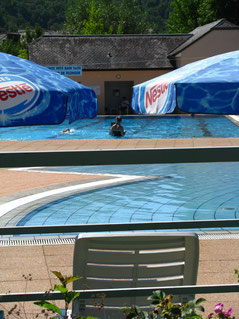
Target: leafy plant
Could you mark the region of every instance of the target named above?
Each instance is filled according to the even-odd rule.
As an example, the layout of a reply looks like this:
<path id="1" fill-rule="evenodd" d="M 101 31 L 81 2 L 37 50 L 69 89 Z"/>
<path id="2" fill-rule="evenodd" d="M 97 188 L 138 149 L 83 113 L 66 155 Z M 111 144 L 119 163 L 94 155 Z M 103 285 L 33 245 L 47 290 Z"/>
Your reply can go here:
<path id="1" fill-rule="evenodd" d="M 204 312 L 204 308 L 200 304 L 206 299 L 200 298 L 197 300 L 192 300 L 184 304 L 174 303 L 172 302 L 173 296 L 171 295 L 166 295 L 163 291 L 159 291 L 154 291 L 152 295 L 147 299 L 151 301 L 151 306 L 153 306 L 153 310 L 149 313 L 140 309 L 141 308 L 137 306 L 133 306 L 129 308 L 123 308 L 122 310 L 127 313 L 126 319 L 152 319 L 163 318 L 169 319 L 193 318 L 200 319 L 203 317 L 196 311 L 200 311 Z"/>
<path id="2" fill-rule="evenodd" d="M 67 287 L 68 284 L 75 281 L 80 279 L 80 277 L 72 276 L 67 276 L 63 275 L 59 272 L 55 271 L 51 271 L 58 279 L 62 283 L 54 286 L 54 291 L 58 291 L 62 293 L 64 297 L 65 303 L 64 315 L 59 307 L 52 303 L 43 300 L 36 302 L 33 303 L 36 305 L 45 308 L 53 312 L 56 315 L 53 317 L 50 318 L 52 319 L 62 318 L 67 319 L 68 317 L 67 312 L 72 301 L 79 297 L 79 293 L 78 293 L 74 291 L 69 291 Z M 86 318 L 82 316 L 79 317 L 74 319 L 84 319 Z M 88 317 L 86 319 L 95 319 L 92 317 Z"/>
<path id="3" fill-rule="evenodd" d="M 234 273 L 238 276 L 237 277 L 239 283 L 239 273 L 238 269 L 234 269 Z"/>

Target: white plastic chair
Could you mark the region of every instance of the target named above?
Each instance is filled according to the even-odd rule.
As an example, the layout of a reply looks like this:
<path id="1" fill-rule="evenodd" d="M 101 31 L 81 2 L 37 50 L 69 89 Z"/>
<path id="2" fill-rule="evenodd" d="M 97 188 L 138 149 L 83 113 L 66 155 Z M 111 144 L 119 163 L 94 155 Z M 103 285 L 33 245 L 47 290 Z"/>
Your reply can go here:
<path id="1" fill-rule="evenodd" d="M 126 233 L 94 233 L 86 233 L 79 235 L 76 239 L 75 243 L 73 267 L 73 275 L 81 277 L 81 279 L 73 283 L 73 289 L 91 289 L 114 288 L 147 287 L 155 287 L 187 285 L 192 285 L 196 284 L 199 256 L 199 242 L 198 237 L 195 233 L 185 232 L 130 232 Z M 149 302 L 146 297 L 107 298 L 107 295 L 103 302 L 104 306 L 100 311 L 96 312 L 95 303 L 95 299 L 87 300 L 77 299 L 73 305 L 73 313 L 76 314 L 96 316 L 98 318 L 123 318 L 123 312 L 118 309 L 124 306 L 138 305 L 142 307 L 149 306 Z M 184 302 L 189 299 L 193 299 L 194 295 L 173 297 L 175 302 Z"/>

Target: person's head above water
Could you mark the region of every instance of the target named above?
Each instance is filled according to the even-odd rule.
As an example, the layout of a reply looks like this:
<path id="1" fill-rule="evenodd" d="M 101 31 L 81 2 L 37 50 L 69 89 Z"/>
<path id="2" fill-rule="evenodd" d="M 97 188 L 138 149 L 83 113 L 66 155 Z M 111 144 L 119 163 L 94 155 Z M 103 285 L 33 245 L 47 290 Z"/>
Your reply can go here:
<path id="1" fill-rule="evenodd" d="M 120 123 L 122 122 L 122 118 L 119 116 L 117 116 L 116 119 L 117 123 L 121 124 Z"/>

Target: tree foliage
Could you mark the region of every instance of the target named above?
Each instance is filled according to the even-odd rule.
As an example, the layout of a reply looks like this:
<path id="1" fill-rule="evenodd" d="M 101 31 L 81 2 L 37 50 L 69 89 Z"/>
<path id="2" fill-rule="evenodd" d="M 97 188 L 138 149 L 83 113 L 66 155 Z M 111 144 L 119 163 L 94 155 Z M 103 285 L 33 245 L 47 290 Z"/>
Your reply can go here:
<path id="1" fill-rule="evenodd" d="M 106 0 L 77 0 L 67 9 L 66 16 L 66 20 L 64 25 L 64 29 L 67 33 L 76 34 L 136 34 L 149 33 L 153 26 L 146 20 L 146 15 L 138 4 L 138 0 L 122 0 L 118 1 Z"/>
<path id="2" fill-rule="evenodd" d="M 215 16 L 218 18 L 225 18 L 233 23 L 237 25 L 239 25 L 239 1 L 237 0 L 205 0 L 206 3 L 209 3 L 211 10 L 215 12 Z"/>
<path id="3" fill-rule="evenodd" d="M 32 28 L 37 24 L 45 30 L 52 30 L 63 31 L 63 25 L 66 32 L 76 34 L 103 34 L 151 33 L 162 33 L 166 32 L 175 33 L 189 32 L 198 26 L 214 21 L 221 18 L 225 18 L 239 26 L 239 0 L 127 0 L 39 0 L 1 0 L 0 13 L 0 33 L 11 32 L 15 32 L 21 29 Z"/>
<path id="4" fill-rule="evenodd" d="M 10 54 L 21 57 L 21 58 L 28 59 L 28 43 L 29 43 L 41 36 L 43 32 L 43 29 L 38 25 L 36 25 L 34 30 L 30 30 L 30 28 L 26 26 L 25 35 L 20 38 L 18 39 L 20 40 L 4 39 L 0 44 L 0 52 L 2 52 Z"/>
<path id="5" fill-rule="evenodd" d="M 166 22 L 169 16 L 170 2 L 173 0 L 138 0 L 139 5 L 140 5 L 142 10 L 145 12 L 147 20 L 150 24 L 153 24 L 153 27 L 156 33 L 164 33 L 166 30 Z"/>
<path id="6" fill-rule="evenodd" d="M 58 30 L 62 28 L 63 23 L 65 19 L 66 0 L 24 0 L 25 1 L 19 0 L 1 0 L 0 13 L 0 32 L 15 32 L 21 29 L 25 29 L 27 25 L 30 27 L 34 27 L 37 23 L 44 29 Z"/>
<path id="7" fill-rule="evenodd" d="M 194 29 L 199 25 L 198 20 L 198 13 L 200 2 L 203 0 L 175 0 L 170 3 L 172 10 L 169 14 L 169 18 L 167 23 L 169 32 L 172 33 L 187 33 Z"/>
<path id="8" fill-rule="evenodd" d="M 217 20 L 221 18 L 225 18 L 235 24 L 239 24 L 239 0 L 173 0 L 170 4 L 171 10 L 169 14 L 169 18 L 167 22 L 167 30 L 171 33 L 187 33 L 198 27 Z"/>

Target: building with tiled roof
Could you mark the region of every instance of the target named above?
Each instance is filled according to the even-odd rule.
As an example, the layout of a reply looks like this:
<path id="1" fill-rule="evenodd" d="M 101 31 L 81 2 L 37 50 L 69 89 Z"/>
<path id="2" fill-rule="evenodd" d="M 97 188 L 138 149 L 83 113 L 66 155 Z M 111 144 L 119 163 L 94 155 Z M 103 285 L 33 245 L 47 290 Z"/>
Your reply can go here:
<path id="1" fill-rule="evenodd" d="M 44 35 L 29 45 L 29 59 L 43 66 L 55 66 L 82 65 L 82 76 L 71 76 L 71 78 L 95 90 L 98 100 L 99 114 L 115 114 L 120 112 L 119 106 L 123 97 L 131 100 L 131 90 L 132 86 L 158 76 L 190 62 L 211 56 L 217 54 L 235 50 L 239 50 L 239 27 L 232 24 L 223 18 L 219 20 L 195 29 L 189 34 L 167 34 L 145 35 L 92 35 L 88 36 L 66 35 Z"/>
<path id="2" fill-rule="evenodd" d="M 89 70 L 115 70 L 130 69 L 134 70 L 141 69 L 171 69 L 172 66 L 168 58 L 168 53 L 181 44 L 191 36 L 187 35 L 103 35 L 81 36 L 73 36 L 61 35 L 59 36 L 43 36 L 29 46 L 30 59 L 42 65 L 56 65 L 81 64 L 84 71 Z"/>
<path id="3" fill-rule="evenodd" d="M 178 46 L 174 48 L 170 53 L 169 51 L 168 58 L 174 59 L 174 66 L 180 67 L 187 64 L 198 60 L 204 58 L 212 56 L 218 54 L 233 51 L 239 49 L 239 26 L 236 25 L 230 22 L 225 19 L 221 19 L 197 28 L 190 32 L 190 37 L 185 41 Z"/>

